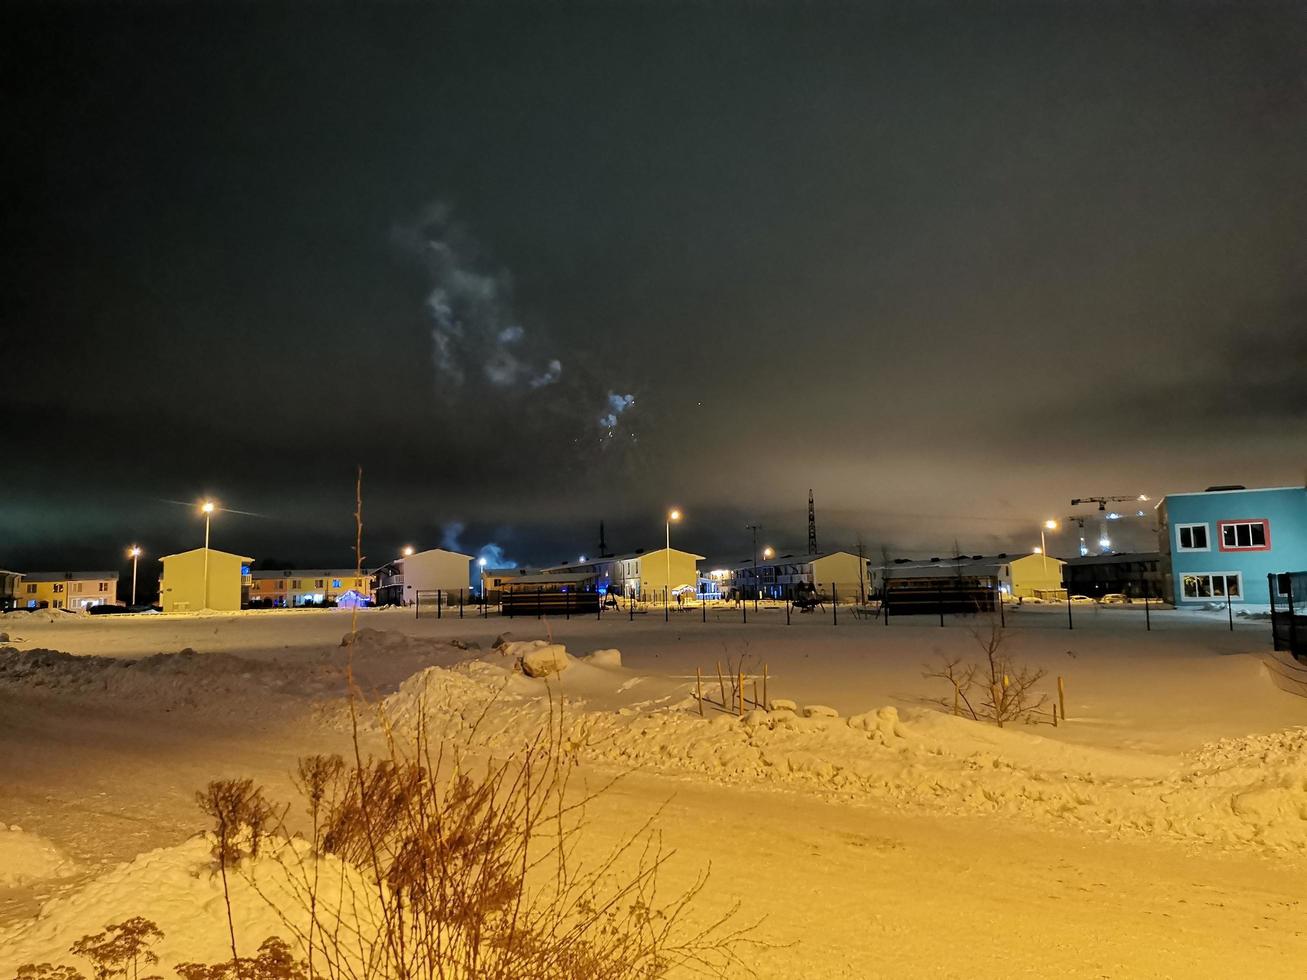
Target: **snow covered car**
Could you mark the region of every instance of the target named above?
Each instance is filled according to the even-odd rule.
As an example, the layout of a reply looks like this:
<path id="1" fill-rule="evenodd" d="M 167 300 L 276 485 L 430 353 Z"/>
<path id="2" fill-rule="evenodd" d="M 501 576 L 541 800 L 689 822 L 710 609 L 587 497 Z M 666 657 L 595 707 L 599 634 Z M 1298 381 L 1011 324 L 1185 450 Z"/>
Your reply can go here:
<path id="1" fill-rule="evenodd" d="M 1094 604 L 1095 600 L 1089 596 L 1081 595 L 1071 595 L 1068 600 L 1073 604 Z"/>
<path id="2" fill-rule="evenodd" d="M 1117 593 L 1104 594 L 1099 601 L 1102 604 L 1112 605 L 1123 604 L 1129 604 L 1132 602 L 1131 598 L 1123 594 Z"/>

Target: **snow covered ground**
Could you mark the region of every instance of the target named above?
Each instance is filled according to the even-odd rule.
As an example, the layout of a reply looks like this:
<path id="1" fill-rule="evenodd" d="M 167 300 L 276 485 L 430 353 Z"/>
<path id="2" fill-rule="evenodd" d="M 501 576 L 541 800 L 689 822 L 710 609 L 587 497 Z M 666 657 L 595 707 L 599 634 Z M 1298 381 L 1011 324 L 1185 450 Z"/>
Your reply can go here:
<path id="1" fill-rule="evenodd" d="M 208 872 L 192 795 L 212 777 L 250 775 L 284 798 L 296 756 L 349 744 L 342 694 L 346 666 L 400 732 L 424 715 L 434 729 L 501 755 L 533 736 L 559 696 L 584 774 L 630 773 L 594 807 L 590 832 L 598 849 L 662 806 L 658 827 L 677 854 L 667 868 L 668 888 L 687 884 L 710 861 L 713 875 L 697 910 L 708 917 L 736 902 L 777 947 L 755 956 L 759 976 L 1298 976 L 1307 957 L 1307 877 L 1307 701 L 1276 689 L 1261 662 L 1268 626 L 1211 613 L 1157 613 L 1147 633 L 1139 609 L 1075 610 L 1076 630 L 1066 630 L 1065 609 L 1027 607 L 1008 616 L 1007 650 L 1048 675 L 1040 690 L 1055 698 L 1057 676 L 1065 679 L 1067 723 L 994 727 L 950 716 L 936 701 L 949 691 L 922 676 L 924 663 L 982 654 L 973 621 L 872 621 L 796 614 L 787 627 L 783 610 L 713 611 L 593 619 L 414 619 L 410 611 L 363 611 L 357 644 L 341 646 L 351 620 L 345 611 L 267 611 L 230 616 L 0 617 L 11 649 L 0 654 L 0 821 L 0 860 L 0 888 L 0 974 L 24 961 L 56 959 L 78 935 L 135 914 L 159 917 L 175 958 L 223 954 L 224 923 Z M 720 702 L 717 663 L 727 672 L 745 670 L 747 697 L 766 664 L 769 699 L 791 699 L 799 711 L 750 709 L 743 718 L 694 698 L 698 667 L 708 696 Z M 525 677 L 492 643 L 504 631 L 567 645 L 570 666 L 550 680 Z M 831 706 L 840 717 L 803 717 L 810 705 Z M 267 920 L 246 923 L 253 944 Z"/>

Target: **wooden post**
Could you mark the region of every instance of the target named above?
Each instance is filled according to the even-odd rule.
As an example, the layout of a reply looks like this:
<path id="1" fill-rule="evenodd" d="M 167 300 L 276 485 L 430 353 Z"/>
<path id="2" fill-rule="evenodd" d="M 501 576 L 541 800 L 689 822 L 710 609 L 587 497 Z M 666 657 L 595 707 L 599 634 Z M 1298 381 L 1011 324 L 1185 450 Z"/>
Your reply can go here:
<path id="1" fill-rule="evenodd" d="M 758 680 L 756 677 L 752 680 L 753 702 L 756 707 L 762 707 L 762 706 L 758 699 L 759 693 L 758 684 Z"/>
<path id="2" fill-rule="evenodd" d="M 1066 721 L 1064 680 L 1062 676 L 1058 674 L 1057 678 L 1058 696 L 1059 707 L 1061 716 L 1064 721 Z"/>
<path id="3" fill-rule="evenodd" d="M 723 710 L 729 710 L 724 679 L 720 661 L 719 659 L 716 664 L 717 672 L 719 679 Z"/>
<path id="4" fill-rule="evenodd" d="M 768 692 L 768 668 L 766 663 L 764 663 L 762 671 L 763 683 L 762 694 L 763 692 L 763 705 L 764 709 L 767 709 L 769 705 Z"/>
<path id="5" fill-rule="evenodd" d="M 696 689 L 698 706 L 701 717 L 704 715 L 701 669 L 696 665 Z"/>
<path id="6" fill-rule="evenodd" d="M 1058 712 L 1057 703 L 1052 703 L 1050 710 L 1051 710 L 1053 726 L 1058 728 Z"/>

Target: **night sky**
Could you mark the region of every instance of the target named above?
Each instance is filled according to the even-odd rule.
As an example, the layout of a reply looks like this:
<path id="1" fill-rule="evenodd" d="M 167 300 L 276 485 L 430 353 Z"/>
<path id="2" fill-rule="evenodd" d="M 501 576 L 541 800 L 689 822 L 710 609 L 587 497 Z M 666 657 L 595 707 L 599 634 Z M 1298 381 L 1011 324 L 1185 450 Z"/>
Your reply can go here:
<path id="1" fill-rule="evenodd" d="M 807 489 L 816 491 L 820 545 L 922 556 L 1031 548 L 1041 520 L 1069 515 L 1069 497 L 1301 483 L 1307 459 L 1307 6 L 974 3 L 905 5 L 689 5 L 375 6 L 335 13 L 320 5 L 5 6 L 0 25 L 6 163 L 0 385 L 0 568 L 125 568 L 121 549 L 136 541 L 153 557 L 202 543 L 192 502 L 210 494 L 227 509 L 214 520 L 214 547 L 297 565 L 352 565 L 354 466 L 363 465 L 366 561 L 375 565 L 405 545 L 499 546 L 518 564 L 592 554 L 602 518 L 613 550 L 660 546 L 668 506 L 687 511 L 674 542 L 718 560 L 747 556 L 751 521 L 779 551 L 805 549 Z"/>

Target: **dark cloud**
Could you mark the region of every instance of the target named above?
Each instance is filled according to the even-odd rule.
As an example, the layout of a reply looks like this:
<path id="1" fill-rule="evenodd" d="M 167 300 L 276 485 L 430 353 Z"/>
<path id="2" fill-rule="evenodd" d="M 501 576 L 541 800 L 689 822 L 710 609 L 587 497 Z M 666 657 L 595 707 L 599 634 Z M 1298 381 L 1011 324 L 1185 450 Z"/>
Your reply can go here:
<path id="1" fill-rule="evenodd" d="M 367 551 L 386 555 L 405 542 L 434 543 L 457 521 L 465 549 L 494 544 L 522 562 L 592 549 L 601 518 L 615 548 L 656 542 L 667 505 L 686 507 L 685 540 L 710 553 L 739 551 L 755 521 L 786 551 L 804 543 L 807 488 L 816 488 L 823 541 L 937 551 L 1028 545 L 1029 530 L 1078 495 L 1297 481 L 1304 428 L 1302 271 L 1307 265 L 1307 11 L 1286 5 L 962 5 L 475 6 L 308 11 L 295 7 L 5 7 L 0 32 L 10 178 L 0 308 L 6 342 L 0 401 L 8 432 L 0 494 L 0 564 L 93 564 L 134 537 L 161 551 L 191 540 L 194 518 L 175 501 L 207 493 L 265 518 L 226 518 L 232 548 L 326 563 L 349 551 L 355 465 L 364 466 Z"/>

